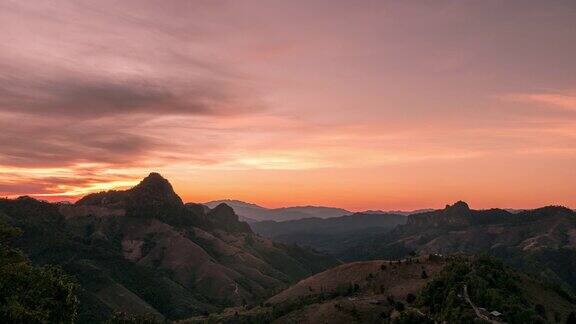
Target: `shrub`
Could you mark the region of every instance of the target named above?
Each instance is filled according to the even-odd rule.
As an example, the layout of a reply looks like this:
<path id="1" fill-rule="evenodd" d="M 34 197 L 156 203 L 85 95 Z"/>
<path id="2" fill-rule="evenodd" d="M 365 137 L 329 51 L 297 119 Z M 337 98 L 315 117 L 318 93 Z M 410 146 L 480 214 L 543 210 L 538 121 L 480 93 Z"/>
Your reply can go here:
<path id="1" fill-rule="evenodd" d="M 410 293 L 406 296 L 406 301 L 410 304 L 411 304 L 416 301 L 416 296 L 414 294 Z"/>
<path id="2" fill-rule="evenodd" d="M 51 266 L 37 267 L 32 266 L 26 258 L 17 250 L 11 248 L 8 244 L 11 238 L 20 234 L 20 231 L 6 224 L 0 222 L 0 322 L 9 323 L 72 323 L 76 320 L 78 303 L 76 295 L 77 286 L 75 282 L 59 268 Z"/>

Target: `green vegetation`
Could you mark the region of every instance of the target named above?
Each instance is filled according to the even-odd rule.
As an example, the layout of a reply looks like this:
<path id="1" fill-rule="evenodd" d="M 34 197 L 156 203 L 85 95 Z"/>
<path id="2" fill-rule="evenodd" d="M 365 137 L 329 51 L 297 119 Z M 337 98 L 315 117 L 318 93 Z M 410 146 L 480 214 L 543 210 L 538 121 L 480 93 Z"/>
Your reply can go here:
<path id="1" fill-rule="evenodd" d="M 61 269 L 52 266 L 36 267 L 32 266 L 24 255 L 9 245 L 11 239 L 19 235 L 20 231 L 0 221 L 0 322 L 9 323 L 73 323 L 76 318 L 78 301 L 75 294 L 77 286 L 69 276 L 65 275 Z"/>
<path id="2" fill-rule="evenodd" d="M 162 323 L 157 320 L 154 316 L 149 314 L 147 315 L 139 315 L 129 314 L 121 312 L 117 312 L 112 315 L 110 319 L 106 321 L 106 324 L 157 324 Z"/>
<path id="3" fill-rule="evenodd" d="M 435 322 L 434 321 L 413 311 L 408 311 L 406 312 L 402 312 L 401 315 L 392 323 L 399 324 L 432 324 Z"/>
<path id="4" fill-rule="evenodd" d="M 511 247 L 506 249 L 502 248 L 490 252 L 492 254 L 506 261 L 506 263 L 525 272 L 533 275 L 544 281 L 549 282 L 560 287 L 566 292 L 571 292 L 572 298 L 576 299 L 576 272 L 576 250 L 569 248 L 544 248 L 532 251 L 520 251 Z"/>
<path id="5" fill-rule="evenodd" d="M 543 323 L 547 321 L 546 308 L 540 304 L 534 304 L 530 295 L 523 287 L 523 280 L 528 280 L 504 265 L 501 261 L 491 257 L 484 256 L 473 258 L 455 258 L 444 268 L 440 274 L 421 291 L 418 297 L 417 304 L 424 309 L 437 321 L 458 322 L 470 322 L 478 317 L 466 297 L 466 288 L 471 302 L 477 307 L 485 309 L 480 311 L 487 316 L 489 311 L 496 311 L 502 313 L 501 320 L 511 323 Z M 569 299 L 562 302 L 570 303 Z"/>

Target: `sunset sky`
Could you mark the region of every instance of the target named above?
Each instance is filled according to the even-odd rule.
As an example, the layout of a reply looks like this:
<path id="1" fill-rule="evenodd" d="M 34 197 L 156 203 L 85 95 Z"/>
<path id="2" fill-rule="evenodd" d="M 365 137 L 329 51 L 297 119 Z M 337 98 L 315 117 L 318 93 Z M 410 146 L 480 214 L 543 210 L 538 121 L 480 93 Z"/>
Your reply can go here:
<path id="1" fill-rule="evenodd" d="M 185 201 L 201 202 L 215 199 L 234 198 L 272 207 L 310 204 L 336 206 L 353 210 L 440 207 L 460 199 L 477 208 L 497 207 L 526 208 L 554 204 L 576 207 L 576 1 L 492 1 L 400 1 L 318 0 L 295 1 L 257 0 L 131 1 L 37 1 L 0 1 L 0 196 L 30 195 L 47 200 L 74 200 L 86 193 L 133 185 L 153 170 L 168 178 Z"/>

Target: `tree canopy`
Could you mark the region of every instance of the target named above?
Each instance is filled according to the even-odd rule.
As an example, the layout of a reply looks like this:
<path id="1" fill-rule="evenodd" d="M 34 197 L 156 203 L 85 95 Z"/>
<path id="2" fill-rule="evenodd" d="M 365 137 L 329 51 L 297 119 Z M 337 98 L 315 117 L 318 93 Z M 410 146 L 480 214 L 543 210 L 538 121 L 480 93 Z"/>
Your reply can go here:
<path id="1" fill-rule="evenodd" d="M 10 243 L 12 239 L 20 234 L 20 230 L 0 221 L 0 322 L 11 323 L 73 323 L 76 317 L 78 303 L 76 295 L 77 284 L 59 268 L 52 266 L 37 267 L 32 265 L 26 257 L 18 250 L 11 247 Z"/>

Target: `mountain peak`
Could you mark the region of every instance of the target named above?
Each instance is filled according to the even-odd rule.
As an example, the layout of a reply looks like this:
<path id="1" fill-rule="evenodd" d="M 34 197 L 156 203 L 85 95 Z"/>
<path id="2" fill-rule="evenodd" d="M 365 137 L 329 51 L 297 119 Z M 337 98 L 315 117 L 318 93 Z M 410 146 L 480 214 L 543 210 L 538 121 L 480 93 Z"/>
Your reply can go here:
<path id="1" fill-rule="evenodd" d="M 232 207 L 231 207 L 225 203 L 221 203 L 217 206 L 208 212 L 208 218 L 218 227 L 226 230 L 230 232 L 243 232 L 250 233 L 252 232 L 248 224 L 244 222 L 239 221 L 238 217 L 234 211 Z"/>
<path id="2" fill-rule="evenodd" d="M 131 189 L 132 191 L 145 189 L 150 190 L 165 192 L 174 192 L 172 187 L 168 180 L 163 177 L 158 173 L 152 172 L 146 177 L 140 181 L 140 183 Z"/>
<path id="3" fill-rule="evenodd" d="M 461 201 L 458 201 L 452 205 L 447 205 L 445 209 L 447 211 L 457 211 L 455 212 L 462 211 L 468 211 L 470 210 L 469 206 L 466 202 L 459 200 Z"/>
<path id="4" fill-rule="evenodd" d="M 142 198 L 154 201 L 163 201 L 172 204 L 179 205 L 183 204 L 181 199 L 175 192 L 169 181 L 156 172 L 152 172 L 137 185 L 129 190 L 131 193 Z"/>
<path id="5" fill-rule="evenodd" d="M 203 204 L 211 208 L 214 208 L 223 203 L 233 208 L 246 208 L 261 209 L 265 209 L 265 208 L 256 204 L 233 199 L 224 199 L 220 200 L 216 200 L 204 203 Z"/>
<path id="6" fill-rule="evenodd" d="M 76 202 L 77 205 L 99 205 L 112 206 L 120 208 L 135 207 L 139 207 L 139 209 L 149 209 L 154 206 L 164 205 L 179 206 L 183 206 L 183 203 L 179 196 L 175 193 L 172 186 L 169 181 L 156 172 L 152 172 L 146 177 L 140 181 L 140 183 L 128 190 L 112 190 L 105 192 L 94 193 L 87 195 Z"/>
<path id="7" fill-rule="evenodd" d="M 409 215 L 407 223 L 409 225 L 424 225 L 428 226 L 457 225 L 464 225 L 469 223 L 472 212 L 466 202 L 462 201 L 458 201 L 452 205 L 447 205 L 443 210 L 439 210 L 417 214 Z"/>
<path id="8" fill-rule="evenodd" d="M 169 184 L 168 180 L 161 176 L 159 173 L 155 172 L 151 172 L 149 175 L 141 180 L 140 185 L 143 184 L 152 184 L 167 183 Z"/>
<path id="9" fill-rule="evenodd" d="M 212 209 L 213 212 L 218 213 L 231 214 L 235 214 L 235 213 L 232 207 L 225 203 L 221 203 Z"/>

